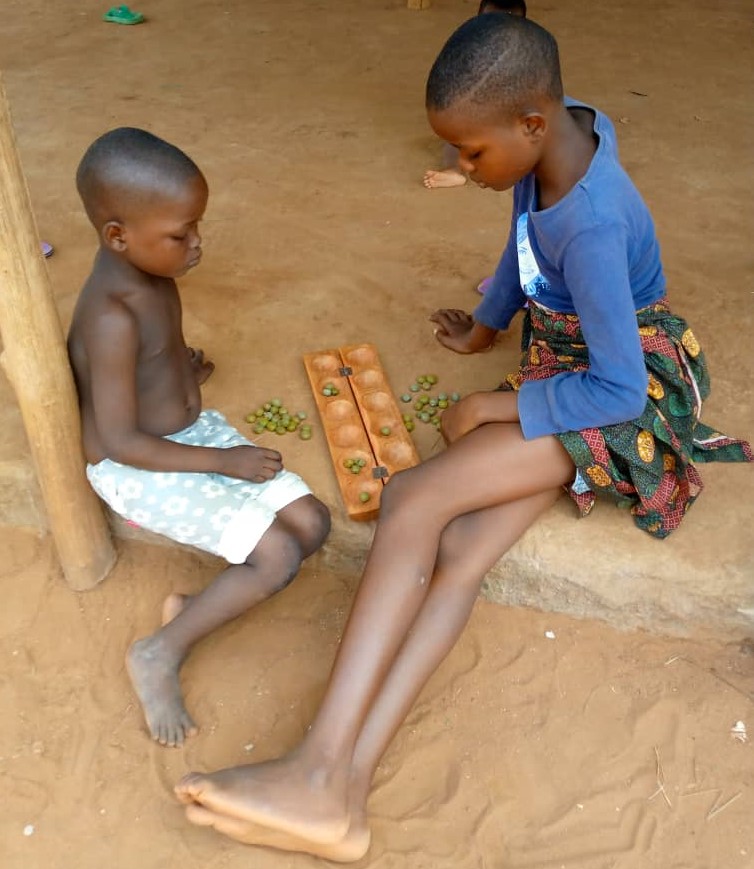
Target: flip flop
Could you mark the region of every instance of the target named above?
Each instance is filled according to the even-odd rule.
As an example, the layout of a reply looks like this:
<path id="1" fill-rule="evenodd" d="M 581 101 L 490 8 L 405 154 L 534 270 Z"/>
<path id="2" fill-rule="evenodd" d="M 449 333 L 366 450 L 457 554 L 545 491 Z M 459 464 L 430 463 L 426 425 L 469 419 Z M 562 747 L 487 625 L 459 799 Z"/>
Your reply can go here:
<path id="1" fill-rule="evenodd" d="M 53 254 L 54 250 L 53 246 L 46 242 L 42 241 L 40 244 L 42 253 L 45 258 L 49 257 Z"/>
<path id="2" fill-rule="evenodd" d="M 126 5 L 122 5 L 115 7 L 111 7 L 103 16 L 103 20 L 109 22 L 128 25 L 134 25 L 144 21 L 144 17 L 142 13 L 133 11 Z"/>
<path id="3" fill-rule="evenodd" d="M 481 294 L 485 294 L 489 288 L 493 280 L 492 275 L 482 280 L 476 287 L 477 291 Z"/>

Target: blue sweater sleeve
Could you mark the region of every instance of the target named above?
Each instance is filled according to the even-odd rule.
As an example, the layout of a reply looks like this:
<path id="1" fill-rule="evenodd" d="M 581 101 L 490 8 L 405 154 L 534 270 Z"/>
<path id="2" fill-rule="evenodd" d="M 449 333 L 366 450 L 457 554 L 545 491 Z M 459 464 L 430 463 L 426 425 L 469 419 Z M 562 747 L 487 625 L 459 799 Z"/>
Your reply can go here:
<path id="1" fill-rule="evenodd" d="M 517 251 L 516 226 L 516 211 L 515 202 L 508 241 L 494 275 L 493 279 L 482 300 L 473 313 L 474 320 L 493 329 L 506 330 L 518 310 L 524 306 L 526 299 L 520 285 Z"/>
<path id="2" fill-rule="evenodd" d="M 629 278 L 626 231 L 620 225 L 605 225 L 582 232 L 573 238 L 563 252 L 562 267 L 565 282 L 570 292 L 588 350 L 590 365 L 587 371 L 562 373 L 545 380 L 524 382 L 520 390 L 518 404 L 521 425 L 525 438 L 530 439 L 545 435 L 625 422 L 637 418 L 645 408 L 648 377 L 639 335 Z"/>

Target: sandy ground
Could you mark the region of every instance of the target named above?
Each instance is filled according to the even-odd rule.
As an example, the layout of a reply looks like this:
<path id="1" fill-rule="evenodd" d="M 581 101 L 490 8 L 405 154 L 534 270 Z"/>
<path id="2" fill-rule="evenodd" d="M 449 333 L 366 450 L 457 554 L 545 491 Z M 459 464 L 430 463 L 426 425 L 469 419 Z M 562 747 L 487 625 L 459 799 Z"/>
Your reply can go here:
<path id="1" fill-rule="evenodd" d="M 280 392 L 293 405 L 313 410 L 300 360 L 302 351 L 374 340 L 396 390 L 416 374 L 433 370 L 459 391 L 493 385 L 516 363 L 516 336 L 505 337 L 495 353 L 459 362 L 435 344 L 425 318 L 436 306 L 472 307 L 474 283 L 490 271 L 506 234 L 508 199 L 474 189 L 425 192 L 419 178 L 440 154 L 422 111 L 423 79 L 442 41 L 476 4 L 439 0 L 425 13 L 408 13 L 401 0 L 228 2 L 159 0 L 137 5 L 150 21 L 129 29 L 99 21 L 107 5 L 88 1 L 54 8 L 38 0 L 5 0 L 0 47 L 2 69 L 41 234 L 57 248 L 49 266 L 64 325 L 91 260 L 95 242 L 73 188 L 74 168 L 90 140 L 122 123 L 146 127 L 187 149 L 211 182 L 202 267 L 182 281 L 187 335 L 219 364 L 205 397 L 237 423 L 256 404 Z M 739 720 L 754 734 L 752 645 L 654 638 L 530 611 L 512 611 L 480 601 L 460 643 L 429 685 L 382 763 L 372 803 L 375 843 L 362 865 L 386 869 L 733 869 L 754 867 L 754 748 L 730 734 Z M 219 567 L 217 561 L 189 552 L 128 541 L 113 574 L 96 591 L 74 596 L 60 578 L 50 543 L 24 531 L 1 529 L 0 766 L 4 796 L 0 818 L 0 865 L 5 869 L 62 869 L 250 866 L 259 869 L 314 867 L 314 859 L 244 848 L 186 823 L 170 788 L 187 768 L 209 769 L 274 755 L 296 742 L 318 702 L 356 581 L 359 566 L 340 562 L 335 538 L 287 592 L 201 644 L 184 670 L 184 688 L 203 731 L 182 751 L 165 750 L 148 741 L 122 666 L 126 645 L 155 626 L 160 602 L 168 591 L 200 589 Z M 531 10 L 560 40 L 568 93 L 603 107 L 617 123 L 624 161 L 655 214 L 674 304 L 690 318 L 711 359 L 715 386 L 707 417 L 732 434 L 752 435 L 751 404 L 736 399 L 754 379 L 752 360 L 729 335 L 751 319 L 752 76 L 750 3 L 614 2 L 531 3 Z M 319 433 L 308 445 L 287 437 L 278 446 L 336 512 L 340 501 Z M 28 452 L 12 394 L 1 381 L 0 459 Z M 436 439 L 424 429 L 417 439 L 423 456 L 432 452 Z"/>

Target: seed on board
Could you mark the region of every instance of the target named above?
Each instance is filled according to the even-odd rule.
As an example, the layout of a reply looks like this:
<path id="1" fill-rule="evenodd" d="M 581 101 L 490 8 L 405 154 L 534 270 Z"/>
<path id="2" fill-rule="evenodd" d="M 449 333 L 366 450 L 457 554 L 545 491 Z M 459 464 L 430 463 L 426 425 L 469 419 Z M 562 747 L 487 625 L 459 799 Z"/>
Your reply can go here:
<path id="1" fill-rule="evenodd" d="M 386 437 L 390 435 L 392 431 L 390 427 L 388 426 L 384 426 L 380 428 L 380 433 L 381 435 Z"/>
<path id="2" fill-rule="evenodd" d="M 411 396 L 409 393 L 405 393 L 401 395 L 401 401 L 405 403 L 407 403 L 411 401 Z"/>
<path id="3" fill-rule="evenodd" d="M 415 393 L 419 391 L 421 387 L 420 386 L 418 382 L 413 382 L 409 387 L 410 391 Z"/>
<path id="4" fill-rule="evenodd" d="M 359 495 L 359 500 L 363 503 L 367 503 L 371 498 L 370 494 L 366 491 L 362 491 Z"/>

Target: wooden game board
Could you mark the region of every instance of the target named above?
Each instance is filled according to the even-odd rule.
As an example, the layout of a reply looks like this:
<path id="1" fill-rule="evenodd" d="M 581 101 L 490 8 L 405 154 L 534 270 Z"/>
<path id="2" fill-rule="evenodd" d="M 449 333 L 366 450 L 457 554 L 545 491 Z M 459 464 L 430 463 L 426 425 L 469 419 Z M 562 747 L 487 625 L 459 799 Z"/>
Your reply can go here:
<path id="1" fill-rule="evenodd" d="M 304 354 L 303 360 L 320 416 L 336 476 L 349 517 L 355 520 L 371 520 L 378 515 L 382 488 L 393 473 L 418 464 L 419 457 L 383 371 L 375 345 L 364 343 Z M 355 474 L 343 464 L 347 459 L 361 458 L 367 462 L 359 474 Z M 337 394 L 329 397 L 322 391 L 330 383 L 338 390 Z M 369 500 L 361 501 L 361 493 L 369 494 Z M 389 434 L 382 433 L 389 428 Z"/>

